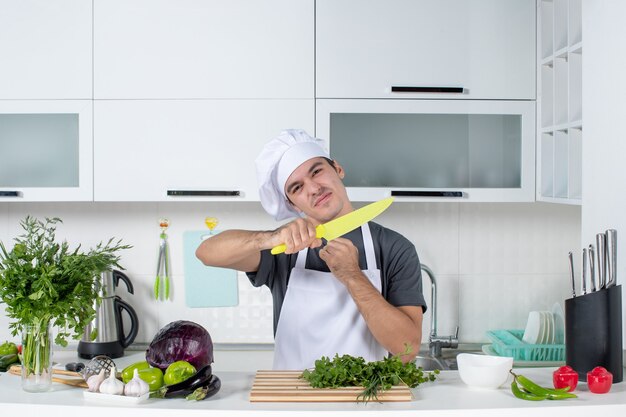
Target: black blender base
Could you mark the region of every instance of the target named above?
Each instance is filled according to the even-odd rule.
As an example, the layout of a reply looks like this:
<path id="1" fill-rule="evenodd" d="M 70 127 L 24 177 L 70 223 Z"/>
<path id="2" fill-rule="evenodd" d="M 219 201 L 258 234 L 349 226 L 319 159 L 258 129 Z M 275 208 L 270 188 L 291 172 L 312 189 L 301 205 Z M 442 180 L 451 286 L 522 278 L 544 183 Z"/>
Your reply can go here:
<path id="1" fill-rule="evenodd" d="M 93 343 L 86 342 L 80 341 L 78 345 L 78 356 L 85 359 L 91 359 L 98 355 L 102 355 L 107 356 L 110 358 L 117 358 L 122 357 L 124 353 L 124 349 L 119 342 Z"/>

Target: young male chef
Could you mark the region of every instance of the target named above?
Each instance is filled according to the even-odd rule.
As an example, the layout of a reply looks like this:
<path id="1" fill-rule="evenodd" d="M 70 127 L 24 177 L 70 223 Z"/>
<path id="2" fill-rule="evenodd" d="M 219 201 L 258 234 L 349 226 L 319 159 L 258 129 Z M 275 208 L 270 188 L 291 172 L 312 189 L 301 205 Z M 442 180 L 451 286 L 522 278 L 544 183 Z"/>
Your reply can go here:
<path id="1" fill-rule="evenodd" d="M 341 237 L 326 243 L 316 237 L 315 226 L 354 211 L 342 181 L 346 173 L 338 162 L 330 160 L 321 140 L 309 136 L 304 130 L 285 130 L 276 138 L 267 143 L 256 161 L 261 203 L 265 210 L 278 221 L 295 218 L 273 231 L 228 230 L 204 241 L 195 252 L 203 264 L 245 271 L 254 286 L 268 285 L 273 296 L 275 341 L 274 368 L 300 370 L 313 367 L 316 359 L 346 354 L 361 356 L 368 361 L 381 360 L 389 353 L 396 354 L 405 352 L 405 344 L 409 344 L 413 351 L 403 359 L 407 362 L 416 355 L 420 347 L 423 312 L 426 308 L 422 290 L 420 263 L 414 246 L 403 236 L 372 221 Z M 287 248 L 284 254 L 272 255 L 269 249 L 284 243 Z"/>

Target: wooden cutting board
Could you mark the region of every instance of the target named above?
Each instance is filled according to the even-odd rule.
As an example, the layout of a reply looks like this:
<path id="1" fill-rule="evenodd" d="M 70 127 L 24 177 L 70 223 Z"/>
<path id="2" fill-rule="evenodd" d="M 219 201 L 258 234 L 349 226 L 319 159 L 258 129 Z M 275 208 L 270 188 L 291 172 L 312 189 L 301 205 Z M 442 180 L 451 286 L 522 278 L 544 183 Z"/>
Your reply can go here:
<path id="1" fill-rule="evenodd" d="M 279 371 L 259 370 L 256 374 L 249 397 L 250 402 L 350 402 L 363 401 L 356 399 L 362 391 L 363 387 L 325 388 L 314 388 L 305 380 L 299 378 L 301 371 Z M 393 402 L 410 401 L 414 398 L 409 388 L 405 385 L 397 385 L 388 390 L 378 394 L 378 402 Z"/>

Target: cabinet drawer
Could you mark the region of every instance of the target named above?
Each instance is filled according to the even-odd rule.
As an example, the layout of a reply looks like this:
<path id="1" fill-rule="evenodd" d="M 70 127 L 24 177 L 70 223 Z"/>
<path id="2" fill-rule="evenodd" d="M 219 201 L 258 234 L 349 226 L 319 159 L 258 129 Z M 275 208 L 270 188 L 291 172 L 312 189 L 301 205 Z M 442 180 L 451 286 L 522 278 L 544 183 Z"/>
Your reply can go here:
<path id="1" fill-rule="evenodd" d="M 161 100 L 155 101 L 133 100 L 95 100 L 95 164 L 95 201 L 258 201 L 257 183 L 254 162 L 265 143 L 285 128 L 296 126 L 312 131 L 314 123 L 314 100 Z"/>
<path id="2" fill-rule="evenodd" d="M 434 98 L 483 99 L 535 99 L 536 6 L 534 0 L 377 0 L 365 2 L 358 0 L 317 0 L 316 5 L 316 98 Z M 392 87 L 401 87 L 396 91 L 392 91 Z"/>
<path id="3" fill-rule="evenodd" d="M 94 0 L 94 42 L 95 48 L 94 93 L 96 99 L 245 98 L 314 98 L 314 0 Z"/>

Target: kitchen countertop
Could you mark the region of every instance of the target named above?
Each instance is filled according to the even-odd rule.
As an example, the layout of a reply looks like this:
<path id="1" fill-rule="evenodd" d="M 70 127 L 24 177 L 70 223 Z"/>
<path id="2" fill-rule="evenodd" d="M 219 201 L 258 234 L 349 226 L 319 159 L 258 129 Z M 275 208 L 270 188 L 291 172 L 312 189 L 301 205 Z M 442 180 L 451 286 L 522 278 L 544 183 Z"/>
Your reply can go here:
<path id="1" fill-rule="evenodd" d="M 91 417 L 107 416 L 112 412 L 119 416 L 152 417 L 170 415 L 174 412 L 184 411 L 185 415 L 220 416 L 309 416 L 322 412 L 326 415 L 346 416 L 366 413 L 389 414 L 396 416 L 415 416 L 417 410 L 423 415 L 450 416 L 528 416 L 553 416 L 559 414 L 588 417 L 590 413 L 603 413 L 613 415 L 626 413 L 626 383 L 614 384 L 609 394 L 590 394 L 585 383 L 580 383 L 576 392 L 579 398 L 570 400 L 533 402 L 516 399 L 510 392 L 510 381 L 498 390 L 483 390 L 467 388 L 460 379 L 457 371 L 442 371 L 435 383 L 426 383 L 412 390 L 415 399 L 411 402 L 393 403 L 249 403 L 248 396 L 256 369 L 263 369 L 265 366 L 252 366 L 249 371 L 230 371 L 228 362 L 249 363 L 266 364 L 268 352 L 259 351 L 231 352 L 227 355 L 217 350 L 214 372 L 222 380 L 222 387 L 218 395 L 203 401 L 193 402 L 183 399 L 149 399 L 143 403 L 134 405 L 104 404 L 83 399 L 82 389 L 54 383 L 51 391 L 43 393 L 29 393 L 22 390 L 19 377 L 5 373 L 0 374 L 0 408 L 5 416 L 13 412 L 24 417 L 44 413 L 46 417 L 66 417 L 73 414 L 87 414 Z M 551 375 L 554 368 L 517 368 L 518 372 L 545 386 L 551 386 Z M 144 359 L 143 352 L 131 352 L 115 361 L 120 369 L 130 364 Z M 60 363 L 80 361 L 75 352 L 55 352 L 54 360 Z"/>

